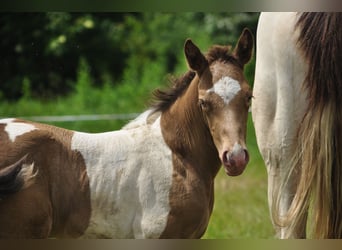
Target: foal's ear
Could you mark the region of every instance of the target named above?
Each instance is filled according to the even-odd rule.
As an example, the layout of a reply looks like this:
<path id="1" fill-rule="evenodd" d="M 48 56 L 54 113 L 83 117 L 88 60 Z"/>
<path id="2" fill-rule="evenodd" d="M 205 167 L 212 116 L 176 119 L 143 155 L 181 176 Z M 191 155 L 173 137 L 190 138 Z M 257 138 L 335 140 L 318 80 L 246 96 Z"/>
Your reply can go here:
<path id="1" fill-rule="evenodd" d="M 204 70 L 208 67 L 208 63 L 206 59 L 197 46 L 189 39 L 187 39 L 184 46 L 184 52 L 189 66 L 192 70 L 196 71 L 199 75 L 202 74 Z"/>
<path id="2" fill-rule="evenodd" d="M 242 33 L 233 52 L 233 54 L 239 61 L 242 65 L 246 65 L 244 64 L 248 63 L 252 56 L 254 44 L 254 41 L 253 36 L 251 32 L 248 28 L 245 28 Z"/>

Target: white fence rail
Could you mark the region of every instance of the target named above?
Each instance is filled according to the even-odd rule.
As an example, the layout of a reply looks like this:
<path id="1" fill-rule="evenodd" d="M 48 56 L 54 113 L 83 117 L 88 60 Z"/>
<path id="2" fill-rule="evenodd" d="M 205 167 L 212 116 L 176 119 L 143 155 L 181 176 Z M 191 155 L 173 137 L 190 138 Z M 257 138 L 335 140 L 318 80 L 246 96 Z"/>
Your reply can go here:
<path id="1" fill-rule="evenodd" d="M 52 116 L 30 116 L 20 117 L 20 118 L 33 121 L 42 122 L 67 122 L 82 121 L 86 121 L 107 120 L 128 120 L 136 118 L 139 114 L 140 113 L 130 113 L 126 114 L 99 114 L 79 115 L 72 115 Z"/>

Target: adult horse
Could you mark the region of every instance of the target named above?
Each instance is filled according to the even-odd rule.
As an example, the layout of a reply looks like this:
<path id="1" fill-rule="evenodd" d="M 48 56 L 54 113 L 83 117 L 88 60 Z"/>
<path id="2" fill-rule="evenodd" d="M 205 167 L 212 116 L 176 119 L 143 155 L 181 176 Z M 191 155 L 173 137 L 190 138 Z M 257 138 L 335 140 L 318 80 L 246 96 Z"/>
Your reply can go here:
<path id="1" fill-rule="evenodd" d="M 252 115 L 255 126 L 258 144 L 268 170 L 268 188 L 269 206 L 274 224 L 281 238 L 295 237 L 302 238 L 309 236 L 317 238 L 342 238 L 342 110 L 340 103 L 342 96 L 342 13 L 262 13 L 259 20 L 257 32 L 257 47 L 255 80 L 253 92 L 254 98 L 252 106 Z M 306 233 L 307 223 L 311 232 Z"/>
<path id="2" fill-rule="evenodd" d="M 166 91 L 156 90 L 155 95 L 158 100 L 154 106 L 119 131 L 93 134 L 71 131 L 52 126 L 14 119 L 5 119 L 0 122 L 0 237 L 36 238 L 51 237 L 145 238 L 200 238 L 205 231 L 213 208 L 214 196 L 214 179 L 222 163 L 228 175 L 237 176 L 243 172 L 249 159 L 245 143 L 247 117 L 251 96 L 251 90 L 243 74 L 244 65 L 250 60 L 253 47 L 253 37 L 247 28 L 241 35 L 235 49 L 231 52 L 229 46 L 213 46 L 205 57 L 191 40 L 187 40 L 184 47 L 185 55 L 191 70 L 174 82 L 174 87 Z"/>

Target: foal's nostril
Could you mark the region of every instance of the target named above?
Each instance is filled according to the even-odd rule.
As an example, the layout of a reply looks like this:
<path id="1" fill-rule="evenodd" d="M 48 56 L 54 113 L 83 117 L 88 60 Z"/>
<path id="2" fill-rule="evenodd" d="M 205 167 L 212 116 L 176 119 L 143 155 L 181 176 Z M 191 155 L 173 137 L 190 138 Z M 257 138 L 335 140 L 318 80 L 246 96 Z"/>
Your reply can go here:
<path id="1" fill-rule="evenodd" d="M 228 165 L 229 163 L 229 152 L 228 151 L 224 151 L 223 155 L 222 156 L 223 163 L 224 165 Z"/>

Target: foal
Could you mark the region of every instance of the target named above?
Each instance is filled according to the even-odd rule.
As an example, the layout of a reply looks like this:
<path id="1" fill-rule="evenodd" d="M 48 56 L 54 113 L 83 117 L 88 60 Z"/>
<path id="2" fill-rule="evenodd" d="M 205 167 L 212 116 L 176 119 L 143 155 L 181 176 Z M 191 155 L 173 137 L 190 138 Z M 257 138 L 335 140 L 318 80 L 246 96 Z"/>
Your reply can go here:
<path id="1" fill-rule="evenodd" d="M 76 237 L 107 238 L 199 238 L 204 234 L 213 208 L 214 196 L 214 179 L 222 163 L 227 174 L 233 176 L 241 175 L 249 159 L 245 143 L 247 115 L 252 94 L 243 74 L 243 67 L 250 59 L 253 47 L 253 37 L 247 28 L 242 34 L 232 54 L 228 46 L 213 46 L 205 57 L 190 40 L 186 41 L 184 48 L 186 58 L 191 70 L 175 82 L 174 87 L 167 91 L 155 91 L 158 102 L 150 109 L 119 131 L 94 134 L 72 131 L 52 126 L 15 119 L 5 119 L 0 121 L 0 236 L 10 238 Z"/>

